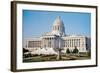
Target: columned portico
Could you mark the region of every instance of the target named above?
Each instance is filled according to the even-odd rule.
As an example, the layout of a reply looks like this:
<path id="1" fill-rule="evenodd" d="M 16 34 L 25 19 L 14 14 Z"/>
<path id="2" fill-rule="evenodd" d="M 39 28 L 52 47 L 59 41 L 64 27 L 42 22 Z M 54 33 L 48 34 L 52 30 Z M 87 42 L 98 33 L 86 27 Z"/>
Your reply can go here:
<path id="1" fill-rule="evenodd" d="M 53 48 L 55 47 L 55 36 L 44 36 L 46 37 L 42 37 L 42 47 Z"/>

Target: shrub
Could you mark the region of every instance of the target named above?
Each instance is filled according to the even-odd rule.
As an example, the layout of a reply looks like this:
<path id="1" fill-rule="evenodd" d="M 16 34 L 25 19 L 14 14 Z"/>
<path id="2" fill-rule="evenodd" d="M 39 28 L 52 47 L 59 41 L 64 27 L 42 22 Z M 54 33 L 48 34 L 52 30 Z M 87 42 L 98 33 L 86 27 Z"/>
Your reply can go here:
<path id="1" fill-rule="evenodd" d="M 75 50 L 74 48 L 73 53 L 78 53 L 79 51 L 75 45 Z"/>
<path id="2" fill-rule="evenodd" d="M 71 53 L 68 47 L 66 51 L 67 54 Z"/>

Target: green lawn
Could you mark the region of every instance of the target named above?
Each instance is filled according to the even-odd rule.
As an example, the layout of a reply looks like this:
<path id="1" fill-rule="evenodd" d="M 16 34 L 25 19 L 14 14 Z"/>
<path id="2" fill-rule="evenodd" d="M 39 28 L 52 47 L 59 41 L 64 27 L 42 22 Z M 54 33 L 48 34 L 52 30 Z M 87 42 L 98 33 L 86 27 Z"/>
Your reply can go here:
<path id="1" fill-rule="evenodd" d="M 23 61 L 24 62 L 39 62 L 52 61 L 62 61 L 63 59 L 63 61 L 76 60 L 84 60 L 92 58 L 87 54 L 63 54 L 62 53 L 61 58 L 60 60 L 57 59 L 57 55 L 32 55 L 31 57 L 27 57 L 25 58 L 24 56 Z"/>

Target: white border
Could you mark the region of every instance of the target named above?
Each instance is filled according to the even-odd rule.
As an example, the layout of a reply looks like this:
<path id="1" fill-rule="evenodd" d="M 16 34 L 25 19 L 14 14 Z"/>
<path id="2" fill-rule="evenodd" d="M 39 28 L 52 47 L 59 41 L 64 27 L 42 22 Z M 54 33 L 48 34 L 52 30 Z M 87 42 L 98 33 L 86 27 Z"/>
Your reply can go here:
<path id="1" fill-rule="evenodd" d="M 17 49 L 16 47 L 17 51 L 17 69 L 30 69 L 35 68 L 33 69 L 38 68 L 46 68 L 57 67 L 61 67 L 68 66 L 66 67 L 71 66 L 75 66 L 90 65 L 95 65 L 96 63 L 96 55 L 95 57 L 96 49 L 96 43 L 95 45 L 96 41 L 95 42 L 96 38 L 96 35 L 95 37 L 96 31 L 96 24 L 95 26 L 96 20 L 95 21 L 96 13 L 95 15 L 96 11 L 96 10 L 91 8 L 87 8 L 73 7 L 53 6 L 36 5 L 21 4 L 17 4 Z M 30 10 L 43 10 L 48 11 L 46 10 L 51 11 L 57 11 L 72 12 L 80 12 L 91 13 L 91 49 L 92 47 L 91 52 L 91 59 L 89 60 L 83 60 L 65 61 L 49 62 L 41 62 L 27 63 L 23 63 L 22 60 L 22 11 L 23 9 Z"/>

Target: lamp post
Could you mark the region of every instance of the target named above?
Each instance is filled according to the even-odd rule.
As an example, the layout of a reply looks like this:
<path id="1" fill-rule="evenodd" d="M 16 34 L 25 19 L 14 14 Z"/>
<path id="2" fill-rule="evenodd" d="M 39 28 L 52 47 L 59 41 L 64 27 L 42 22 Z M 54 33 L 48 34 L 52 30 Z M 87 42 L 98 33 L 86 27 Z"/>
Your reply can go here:
<path id="1" fill-rule="evenodd" d="M 62 51 L 61 44 L 61 39 L 58 35 L 58 49 L 57 47 L 58 53 L 57 60 L 61 60 L 61 49 Z"/>

